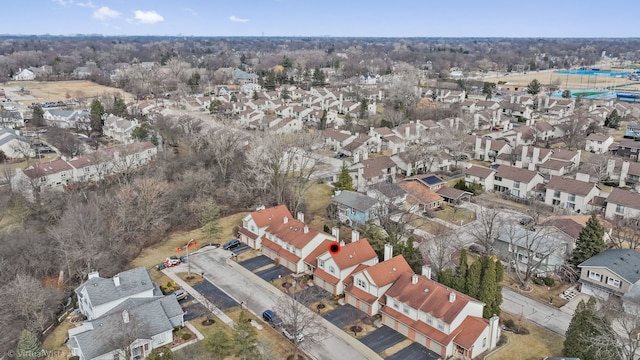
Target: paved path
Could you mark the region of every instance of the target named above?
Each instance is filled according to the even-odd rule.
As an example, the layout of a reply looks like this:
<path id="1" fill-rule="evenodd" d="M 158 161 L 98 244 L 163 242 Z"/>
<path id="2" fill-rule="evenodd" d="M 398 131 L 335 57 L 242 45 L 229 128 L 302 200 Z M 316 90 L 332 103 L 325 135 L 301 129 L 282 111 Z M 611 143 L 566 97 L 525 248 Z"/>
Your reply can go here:
<path id="1" fill-rule="evenodd" d="M 503 297 L 502 310 L 516 316 L 523 316 L 524 318 L 560 335 L 564 336 L 571 320 L 572 316 L 569 312 L 564 311 L 539 301 L 529 298 L 503 286 L 502 293 Z"/>
<path id="2" fill-rule="evenodd" d="M 280 299 L 286 295 L 265 281 L 228 258 L 230 253 L 221 249 L 208 250 L 190 255 L 192 271 L 204 272 L 206 278 L 237 301 L 242 303 L 247 309 L 258 316 L 266 309 L 273 309 Z M 381 357 L 361 343 L 319 316 L 322 325 L 329 336 L 318 343 L 311 343 L 305 344 L 307 353 L 315 359 L 321 360 L 344 359 L 381 359 Z M 174 271 L 175 267 L 167 270 Z"/>

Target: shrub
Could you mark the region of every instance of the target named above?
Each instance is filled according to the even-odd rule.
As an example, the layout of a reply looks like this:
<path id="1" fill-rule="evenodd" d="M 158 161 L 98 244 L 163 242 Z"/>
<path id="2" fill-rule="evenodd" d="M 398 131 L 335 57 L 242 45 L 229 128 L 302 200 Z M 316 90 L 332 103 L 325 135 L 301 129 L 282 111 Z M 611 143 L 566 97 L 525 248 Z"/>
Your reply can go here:
<path id="1" fill-rule="evenodd" d="M 544 277 L 543 280 L 545 285 L 549 287 L 553 286 L 555 282 L 555 280 L 553 278 L 549 277 Z"/>
<path id="2" fill-rule="evenodd" d="M 80 357 L 78 356 L 72 356 L 67 360 L 80 360 Z"/>
<path id="3" fill-rule="evenodd" d="M 504 321 L 503 324 L 506 328 L 513 329 L 515 324 L 514 325 L 514 321 L 512 319 L 508 319 Z"/>
<path id="4" fill-rule="evenodd" d="M 190 339 L 192 335 L 190 333 L 186 333 L 186 332 L 182 334 L 181 335 L 182 340 L 186 340 L 185 341 Z"/>
<path id="5" fill-rule="evenodd" d="M 545 281 L 541 278 L 535 278 L 534 281 L 535 284 L 538 285 L 544 285 L 545 283 Z"/>

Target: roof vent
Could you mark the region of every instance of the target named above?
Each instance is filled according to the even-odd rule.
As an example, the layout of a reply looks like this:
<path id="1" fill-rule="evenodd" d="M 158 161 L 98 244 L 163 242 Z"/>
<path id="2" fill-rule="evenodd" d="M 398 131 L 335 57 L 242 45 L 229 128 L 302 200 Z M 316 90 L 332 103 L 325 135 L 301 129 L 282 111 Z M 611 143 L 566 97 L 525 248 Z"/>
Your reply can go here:
<path id="1" fill-rule="evenodd" d="M 393 272 L 397 271 L 397 270 L 394 266 L 392 269 Z"/>
<path id="2" fill-rule="evenodd" d="M 353 255 L 351 254 L 349 254 L 349 258 L 352 259 L 353 257 Z"/>
<path id="3" fill-rule="evenodd" d="M 429 291 L 428 287 L 427 289 L 426 287 L 424 290 L 425 293 L 428 293 Z"/>

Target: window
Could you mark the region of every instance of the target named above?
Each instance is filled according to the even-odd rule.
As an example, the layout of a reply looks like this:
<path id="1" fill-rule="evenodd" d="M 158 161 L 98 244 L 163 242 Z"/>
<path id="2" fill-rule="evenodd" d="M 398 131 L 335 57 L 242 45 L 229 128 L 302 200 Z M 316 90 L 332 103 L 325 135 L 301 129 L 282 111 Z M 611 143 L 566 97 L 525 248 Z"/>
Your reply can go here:
<path id="1" fill-rule="evenodd" d="M 323 260 L 319 260 L 318 263 L 320 268 L 324 268 L 324 262 Z"/>
<path id="2" fill-rule="evenodd" d="M 405 314 L 409 314 L 409 307 L 405 304 L 403 304 L 403 311 Z"/>
<path id="3" fill-rule="evenodd" d="M 358 278 L 356 281 L 357 282 L 357 286 L 362 288 L 365 289 L 366 289 L 366 285 L 365 281 L 362 281 L 364 280 Z"/>
<path id="4" fill-rule="evenodd" d="M 521 184 L 519 181 L 514 181 L 514 185 L 513 183 L 514 188 L 515 188 L 519 189 Z"/>
<path id="5" fill-rule="evenodd" d="M 559 190 L 555 190 L 553 196 L 553 197 L 557 198 L 561 198 L 560 197 L 561 192 Z"/>
<path id="6" fill-rule="evenodd" d="M 333 266 L 329 266 L 329 273 L 334 274 L 335 274 L 335 268 Z"/>
<path id="7" fill-rule="evenodd" d="M 568 201 L 575 202 L 576 196 L 575 194 L 569 194 L 568 199 Z"/>
<path id="8" fill-rule="evenodd" d="M 437 329 L 443 331 L 444 329 L 444 323 L 440 320 L 438 320 Z"/>
<path id="9" fill-rule="evenodd" d="M 519 197 L 520 195 L 520 190 L 514 189 L 513 188 L 511 192 L 513 196 L 515 196 Z"/>
<path id="10" fill-rule="evenodd" d="M 494 180 L 498 181 L 502 181 L 502 177 L 500 176 L 496 176 L 498 175 L 494 176 Z"/>
<path id="11" fill-rule="evenodd" d="M 571 210 L 575 209 L 575 203 L 567 203 L 566 207 L 569 209 L 573 209 Z"/>
<path id="12" fill-rule="evenodd" d="M 393 307 L 397 309 L 399 309 L 399 304 L 397 300 L 393 300 Z"/>
<path id="13" fill-rule="evenodd" d="M 482 346 L 483 348 L 486 347 L 487 343 L 487 339 L 488 338 L 484 337 L 482 342 Z"/>
<path id="14" fill-rule="evenodd" d="M 553 199 L 552 201 L 552 205 L 556 206 L 560 204 L 560 200 L 558 199 Z"/>
<path id="15" fill-rule="evenodd" d="M 149 345 L 147 342 L 145 345 L 144 343 L 144 348 L 145 352 L 149 350 Z"/>
<path id="16" fill-rule="evenodd" d="M 589 279 L 600 281 L 601 281 L 602 275 L 591 271 L 588 271 L 588 275 Z"/>
<path id="17" fill-rule="evenodd" d="M 427 314 L 426 317 L 426 322 L 430 325 L 434 324 L 433 323 L 433 317 L 429 314 Z"/>
<path id="18" fill-rule="evenodd" d="M 46 177 L 41 177 L 40 180 L 42 182 L 46 182 Z"/>
<path id="19" fill-rule="evenodd" d="M 626 208 L 622 205 L 618 204 L 616 206 L 615 212 L 618 213 L 624 213 L 624 208 Z"/>
<path id="20" fill-rule="evenodd" d="M 621 282 L 619 280 L 611 278 L 607 278 L 607 285 L 614 286 L 612 287 L 620 288 L 621 286 Z"/>

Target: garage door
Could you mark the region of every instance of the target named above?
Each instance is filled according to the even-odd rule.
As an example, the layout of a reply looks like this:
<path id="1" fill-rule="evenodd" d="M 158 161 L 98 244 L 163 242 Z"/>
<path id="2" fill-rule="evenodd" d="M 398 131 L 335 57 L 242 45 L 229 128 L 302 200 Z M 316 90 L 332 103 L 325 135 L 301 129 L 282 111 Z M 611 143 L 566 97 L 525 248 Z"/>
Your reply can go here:
<path id="1" fill-rule="evenodd" d="M 353 305 L 351 306 L 357 307 L 357 301 L 358 301 L 355 297 L 351 296 L 347 293 L 345 293 L 345 298 L 348 304 Z"/>
<path id="2" fill-rule="evenodd" d="M 422 345 L 426 346 L 426 336 L 423 335 L 417 332 L 416 331 L 414 341 Z"/>
<path id="3" fill-rule="evenodd" d="M 442 349 L 441 345 L 433 341 L 431 341 L 431 343 L 430 350 L 431 350 L 437 353 L 437 354 L 441 354 Z"/>
<path id="4" fill-rule="evenodd" d="M 363 301 L 360 301 L 359 308 L 362 311 L 368 314 L 369 312 L 369 307 L 367 303 Z"/>
<path id="5" fill-rule="evenodd" d="M 398 326 L 397 331 L 402 334 L 408 337 L 408 326 L 404 324 L 398 322 Z"/>

